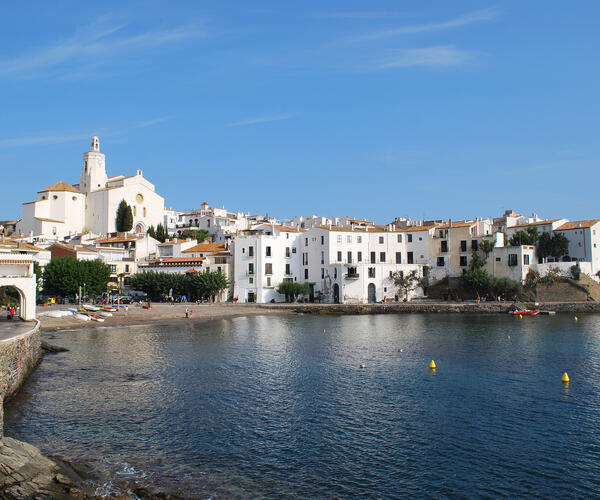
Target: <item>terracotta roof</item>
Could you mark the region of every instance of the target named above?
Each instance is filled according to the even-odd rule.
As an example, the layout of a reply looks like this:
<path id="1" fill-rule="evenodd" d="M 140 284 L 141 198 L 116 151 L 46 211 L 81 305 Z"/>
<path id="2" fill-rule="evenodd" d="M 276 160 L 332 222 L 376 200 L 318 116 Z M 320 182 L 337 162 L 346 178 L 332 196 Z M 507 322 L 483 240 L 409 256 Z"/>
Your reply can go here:
<path id="1" fill-rule="evenodd" d="M 368 225 L 372 225 L 374 224 L 373 221 L 362 220 L 348 217 L 345 218 L 345 219 L 350 222 L 363 223 Z"/>
<path id="2" fill-rule="evenodd" d="M 591 219 L 593 220 L 575 221 L 568 222 L 562 225 L 555 229 L 555 231 L 571 230 L 576 229 L 585 228 L 589 228 L 600 222 L 600 219 Z"/>
<path id="3" fill-rule="evenodd" d="M 190 269 L 186 271 L 186 275 L 188 273 L 197 273 L 198 271 L 197 269 L 193 268 Z"/>
<path id="4" fill-rule="evenodd" d="M 448 229 L 466 227 L 470 227 L 476 224 L 476 221 L 469 220 L 471 221 L 452 221 L 451 225 L 450 226 L 450 222 L 448 222 L 436 225 L 437 228 L 442 229 Z"/>
<path id="5" fill-rule="evenodd" d="M 139 240 L 143 238 L 144 237 L 135 236 L 132 236 L 128 237 L 111 237 L 95 240 L 95 243 L 114 243 L 127 242 Z"/>
<path id="6" fill-rule="evenodd" d="M 59 242 L 55 242 L 50 248 L 57 246 L 66 248 L 73 251 L 77 252 L 81 252 L 98 253 L 95 249 L 88 247 L 73 244 L 69 243 Z"/>
<path id="7" fill-rule="evenodd" d="M 225 244 L 214 244 L 216 243 L 205 244 L 201 243 L 182 251 L 182 253 L 186 253 L 209 252 L 215 252 L 222 251 L 226 250 Z"/>
<path id="8" fill-rule="evenodd" d="M 426 226 L 412 226 L 405 228 L 400 229 L 396 229 L 396 232 L 413 232 L 428 231 L 432 229 L 436 229 L 439 225 L 428 225 Z"/>
<path id="9" fill-rule="evenodd" d="M 64 221 L 49 219 L 37 217 L 33 217 L 37 220 L 44 222 L 61 223 L 61 224 L 65 222 Z"/>
<path id="10" fill-rule="evenodd" d="M 521 224 L 513 226 L 508 227 L 510 228 L 526 228 L 532 226 L 546 225 L 551 224 L 557 221 L 562 220 L 560 219 L 549 219 L 551 220 L 546 220 L 528 223 L 526 224 Z"/>
<path id="11" fill-rule="evenodd" d="M 78 193 L 83 194 L 83 193 L 71 185 L 65 182 L 61 181 L 60 181 L 38 192 L 39 193 L 54 191 L 66 191 Z"/>

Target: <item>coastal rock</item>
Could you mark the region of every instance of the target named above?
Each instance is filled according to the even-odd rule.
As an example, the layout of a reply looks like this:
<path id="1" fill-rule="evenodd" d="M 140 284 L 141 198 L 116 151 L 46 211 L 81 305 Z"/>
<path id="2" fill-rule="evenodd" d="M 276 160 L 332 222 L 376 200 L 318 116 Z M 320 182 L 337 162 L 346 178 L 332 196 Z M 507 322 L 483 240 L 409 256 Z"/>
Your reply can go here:
<path id="1" fill-rule="evenodd" d="M 52 345 L 45 341 L 42 341 L 41 346 L 42 350 L 46 353 L 54 353 L 67 352 L 70 350 L 69 349 L 58 346 Z"/>

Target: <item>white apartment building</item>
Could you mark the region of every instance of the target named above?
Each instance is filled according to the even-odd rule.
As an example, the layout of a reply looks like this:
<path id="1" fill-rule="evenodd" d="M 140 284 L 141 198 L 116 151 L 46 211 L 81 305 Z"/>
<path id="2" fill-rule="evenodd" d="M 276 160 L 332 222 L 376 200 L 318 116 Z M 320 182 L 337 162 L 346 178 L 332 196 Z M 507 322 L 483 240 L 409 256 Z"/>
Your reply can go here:
<path id="1" fill-rule="evenodd" d="M 411 232 L 410 244 L 407 232 L 396 230 L 393 226 L 357 226 L 341 227 L 337 226 L 312 228 L 301 237 L 300 244 L 302 279 L 310 283 L 316 300 L 331 303 L 361 303 L 390 301 L 403 298 L 394 284 L 391 274 L 400 271 L 407 274 L 415 270 L 419 278 L 423 276 L 423 265 L 416 262 L 414 251 L 418 252 L 422 249 L 413 244 Z M 421 289 L 415 289 L 410 294 L 410 298 L 422 294 Z M 427 240 L 421 241 L 423 252 L 427 247 Z"/>
<path id="2" fill-rule="evenodd" d="M 560 233 L 569 239 L 569 252 L 567 257 L 572 261 L 587 262 L 591 262 L 591 275 L 597 279 L 600 271 L 600 219 L 566 222 L 554 229 L 554 233 Z"/>
<path id="3" fill-rule="evenodd" d="M 172 236 L 176 234 L 179 221 L 179 217 L 183 215 L 183 212 L 178 211 L 171 208 L 165 208 L 163 214 L 164 212 L 164 219 L 163 226 L 165 229 L 167 235 Z"/>
<path id="4" fill-rule="evenodd" d="M 285 225 L 290 227 L 302 229 L 309 229 L 313 227 L 322 226 L 328 226 L 334 222 L 327 217 L 314 215 L 310 215 L 308 216 L 297 216 L 290 220 L 285 222 Z"/>
<path id="5" fill-rule="evenodd" d="M 233 239 L 232 244 L 234 263 L 234 287 L 233 296 L 240 302 L 254 302 L 265 303 L 273 301 L 280 302 L 285 301 L 285 296 L 277 292 L 278 285 L 286 279 L 300 282 L 305 281 L 302 277 L 299 255 L 300 240 L 307 231 L 274 224 L 259 224 L 251 229 L 240 233 Z"/>

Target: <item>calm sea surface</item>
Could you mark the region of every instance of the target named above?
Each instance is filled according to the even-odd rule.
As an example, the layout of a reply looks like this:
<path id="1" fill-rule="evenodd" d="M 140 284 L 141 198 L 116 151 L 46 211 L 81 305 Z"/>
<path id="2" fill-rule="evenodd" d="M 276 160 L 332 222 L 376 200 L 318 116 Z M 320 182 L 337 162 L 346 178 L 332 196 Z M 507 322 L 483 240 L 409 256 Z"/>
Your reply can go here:
<path id="1" fill-rule="evenodd" d="M 34 443 L 44 451 L 91 464 L 102 479 L 102 492 L 115 492 L 105 470 L 114 478 L 167 487 L 179 486 L 191 497 L 335 498 L 376 497 L 593 497 L 600 493 L 600 315 L 581 315 L 577 324 L 571 316 L 516 318 L 500 315 L 411 315 L 254 317 L 167 326 L 85 329 L 54 334 L 51 343 L 69 348 L 70 352 L 47 356 L 18 397 L 6 404 L 5 434 Z M 565 370 L 570 374 L 571 386 L 564 388 L 560 379 Z M 427 369 L 431 358 L 438 364 L 436 374 Z"/>

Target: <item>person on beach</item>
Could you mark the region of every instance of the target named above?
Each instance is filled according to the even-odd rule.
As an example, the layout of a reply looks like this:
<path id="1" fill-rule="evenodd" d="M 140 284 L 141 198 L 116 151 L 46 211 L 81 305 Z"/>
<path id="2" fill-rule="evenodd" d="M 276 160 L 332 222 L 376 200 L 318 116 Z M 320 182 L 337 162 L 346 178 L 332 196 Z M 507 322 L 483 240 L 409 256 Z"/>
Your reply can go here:
<path id="1" fill-rule="evenodd" d="M 189 312 L 187 307 L 185 310 L 185 318 L 188 318 L 189 316 Z"/>

